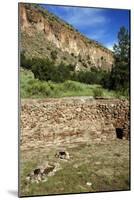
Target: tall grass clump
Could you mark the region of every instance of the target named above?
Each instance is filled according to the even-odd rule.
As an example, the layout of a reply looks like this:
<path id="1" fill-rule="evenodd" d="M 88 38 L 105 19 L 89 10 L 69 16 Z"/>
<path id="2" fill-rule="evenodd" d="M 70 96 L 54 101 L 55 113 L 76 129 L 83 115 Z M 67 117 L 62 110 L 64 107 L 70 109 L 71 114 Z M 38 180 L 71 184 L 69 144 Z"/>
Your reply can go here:
<path id="1" fill-rule="evenodd" d="M 82 91 L 83 89 L 83 87 L 81 86 L 82 85 L 77 82 L 68 80 L 69 81 L 65 81 L 63 84 L 64 90 L 75 91 Z"/>
<path id="2" fill-rule="evenodd" d="M 103 97 L 104 93 L 103 95 L 103 92 L 102 88 L 94 88 L 93 91 L 93 97 L 95 98 L 99 97 Z"/>

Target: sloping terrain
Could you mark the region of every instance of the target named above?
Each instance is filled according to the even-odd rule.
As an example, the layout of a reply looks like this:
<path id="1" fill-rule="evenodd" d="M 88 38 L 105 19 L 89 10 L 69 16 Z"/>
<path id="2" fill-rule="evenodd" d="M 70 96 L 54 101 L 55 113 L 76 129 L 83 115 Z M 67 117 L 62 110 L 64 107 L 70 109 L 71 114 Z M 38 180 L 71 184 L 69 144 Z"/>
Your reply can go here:
<path id="1" fill-rule="evenodd" d="M 33 4 L 26 4 L 22 3 L 19 5 L 20 17 L 20 49 L 24 52 L 27 57 L 33 57 L 48 58 L 52 60 L 56 63 L 60 63 L 61 61 L 67 64 L 71 64 L 75 65 L 75 70 L 82 70 L 80 69 L 86 70 L 92 68 L 90 67 L 95 67 L 100 69 L 110 70 L 114 62 L 113 53 L 108 49 L 102 45 L 97 42 L 87 38 L 71 26 L 60 19 L 56 16 L 44 9 L 37 5 Z"/>

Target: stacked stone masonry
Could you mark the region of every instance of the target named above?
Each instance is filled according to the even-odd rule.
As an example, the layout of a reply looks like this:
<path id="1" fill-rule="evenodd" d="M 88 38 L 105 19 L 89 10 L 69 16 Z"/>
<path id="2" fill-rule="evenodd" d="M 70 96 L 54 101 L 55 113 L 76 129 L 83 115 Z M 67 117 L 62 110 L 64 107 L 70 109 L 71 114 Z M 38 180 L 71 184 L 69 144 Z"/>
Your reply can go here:
<path id="1" fill-rule="evenodd" d="M 126 100 L 118 100 L 114 99 L 110 100 L 96 100 L 86 97 L 76 98 L 49 99 L 39 100 L 22 100 L 21 103 L 21 118 L 20 116 L 21 124 L 20 139 L 22 148 L 34 148 L 38 145 L 59 144 L 65 143 L 84 142 L 99 142 L 107 140 L 112 140 L 117 138 L 116 129 L 122 130 L 123 135 L 122 139 L 129 139 L 129 127 L 130 115 L 129 102 Z"/>

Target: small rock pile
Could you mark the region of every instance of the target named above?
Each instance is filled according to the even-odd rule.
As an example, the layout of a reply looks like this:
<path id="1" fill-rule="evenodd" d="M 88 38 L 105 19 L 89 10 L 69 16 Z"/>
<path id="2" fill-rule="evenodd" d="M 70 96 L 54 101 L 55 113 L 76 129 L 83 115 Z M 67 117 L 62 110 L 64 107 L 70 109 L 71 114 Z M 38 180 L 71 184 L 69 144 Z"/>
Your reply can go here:
<path id="1" fill-rule="evenodd" d="M 33 183 L 46 182 L 48 180 L 48 176 L 52 176 L 54 175 L 56 171 L 60 170 L 61 168 L 59 163 L 56 163 L 52 164 L 47 164 L 47 165 L 43 167 L 44 166 L 38 167 L 31 172 L 31 173 L 27 175 L 26 180 L 28 183 Z"/>

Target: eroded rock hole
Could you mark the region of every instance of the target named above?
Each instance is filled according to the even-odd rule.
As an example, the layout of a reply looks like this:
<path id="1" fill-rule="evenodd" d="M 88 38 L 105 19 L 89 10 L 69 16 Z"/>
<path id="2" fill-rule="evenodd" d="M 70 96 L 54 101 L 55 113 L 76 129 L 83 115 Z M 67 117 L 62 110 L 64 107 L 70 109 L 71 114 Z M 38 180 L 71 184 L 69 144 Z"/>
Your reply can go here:
<path id="1" fill-rule="evenodd" d="M 36 175 L 40 174 L 40 170 L 41 171 L 39 168 L 34 170 L 34 175 Z"/>
<path id="2" fill-rule="evenodd" d="M 58 151 L 55 155 L 55 157 L 62 159 L 69 159 L 70 157 L 68 152 L 66 151 Z"/>
<path id="3" fill-rule="evenodd" d="M 59 155 L 63 156 L 66 155 L 66 152 L 59 152 Z"/>
<path id="4" fill-rule="evenodd" d="M 116 128 L 116 137 L 119 139 L 123 139 L 123 129 L 121 128 Z"/>

